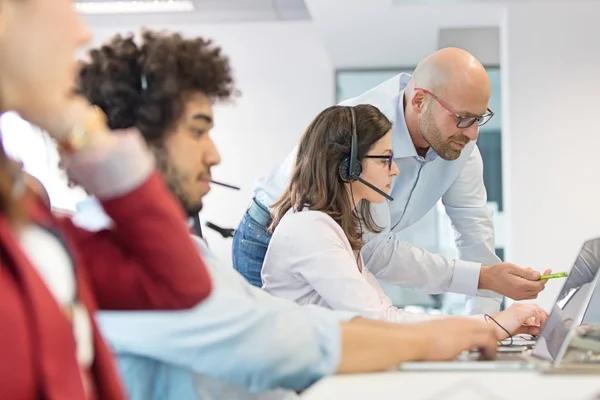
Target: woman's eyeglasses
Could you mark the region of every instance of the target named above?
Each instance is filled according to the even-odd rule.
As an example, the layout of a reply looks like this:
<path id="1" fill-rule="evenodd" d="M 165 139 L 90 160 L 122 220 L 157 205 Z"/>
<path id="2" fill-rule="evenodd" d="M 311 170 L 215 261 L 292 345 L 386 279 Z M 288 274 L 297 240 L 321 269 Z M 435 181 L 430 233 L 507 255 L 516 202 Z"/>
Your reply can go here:
<path id="1" fill-rule="evenodd" d="M 378 159 L 383 159 L 387 160 L 388 170 L 391 171 L 394 155 L 394 154 L 395 153 L 391 152 L 387 155 L 367 155 L 363 157 L 365 158 Z"/>

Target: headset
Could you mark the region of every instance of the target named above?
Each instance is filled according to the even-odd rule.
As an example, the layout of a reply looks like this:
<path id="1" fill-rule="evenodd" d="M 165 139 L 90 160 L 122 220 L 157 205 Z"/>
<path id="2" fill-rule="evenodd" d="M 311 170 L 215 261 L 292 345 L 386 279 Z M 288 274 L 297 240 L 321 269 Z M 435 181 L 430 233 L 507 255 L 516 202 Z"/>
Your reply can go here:
<path id="1" fill-rule="evenodd" d="M 342 181 L 348 183 L 355 180 L 360 182 L 384 197 L 388 200 L 393 201 L 393 197 L 361 178 L 361 176 L 363 169 L 362 165 L 358 157 L 358 145 L 356 121 L 355 111 L 353 107 L 349 105 L 349 109 L 351 114 L 351 143 L 350 154 L 343 158 L 339 168 L 339 174 Z"/>

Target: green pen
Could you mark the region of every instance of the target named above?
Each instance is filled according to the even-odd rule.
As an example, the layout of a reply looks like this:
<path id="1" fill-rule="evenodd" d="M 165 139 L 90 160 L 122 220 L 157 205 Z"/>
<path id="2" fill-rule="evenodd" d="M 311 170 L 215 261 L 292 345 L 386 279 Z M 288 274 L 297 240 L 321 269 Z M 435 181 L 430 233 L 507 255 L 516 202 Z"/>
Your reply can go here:
<path id="1" fill-rule="evenodd" d="M 540 276 L 539 280 L 549 279 L 562 278 L 566 277 L 569 275 L 565 272 L 560 272 L 556 273 L 547 275 Z"/>

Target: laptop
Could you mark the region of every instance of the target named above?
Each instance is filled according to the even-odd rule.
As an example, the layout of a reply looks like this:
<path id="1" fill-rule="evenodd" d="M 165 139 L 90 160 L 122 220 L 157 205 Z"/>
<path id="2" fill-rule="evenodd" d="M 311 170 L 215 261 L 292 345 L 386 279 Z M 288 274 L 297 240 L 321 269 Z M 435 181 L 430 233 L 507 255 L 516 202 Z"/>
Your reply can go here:
<path id="1" fill-rule="evenodd" d="M 442 362 L 414 362 L 404 363 L 396 367 L 397 370 L 423 371 L 490 370 L 537 369 L 555 368 L 578 361 L 576 347 L 582 344 L 582 329 L 590 337 L 599 337 L 599 328 L 594 328 L 593 324 L 600 324 L 600 246 L 600 238 L 594 238 L 584 243 L 551 311 L 548 319 L 532 349 L 527 350 L 527 346 L 520 346 L 523 342 L 515 339 L 514 346 L 521 349 L 516 354 L 510 346 L 500 346 L 496 360 L 487 361 L 480 359 L 480 353 L 476 351 L 463 353 L 457 360 Z M 590 339 L 586 339 L 591 346 L 595 345 Z M 596 343 L 600 350 L 600 340 Z M 581 353 L 587 353 L 584 348 Z M 579 359 L 580 364 L 584 361 Z"/>

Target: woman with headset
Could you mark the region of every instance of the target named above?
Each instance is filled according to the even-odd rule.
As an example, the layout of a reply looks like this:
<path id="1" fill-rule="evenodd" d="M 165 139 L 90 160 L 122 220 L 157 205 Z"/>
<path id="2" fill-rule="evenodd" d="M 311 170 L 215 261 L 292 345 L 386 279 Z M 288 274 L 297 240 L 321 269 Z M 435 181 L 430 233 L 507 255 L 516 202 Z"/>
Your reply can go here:
<path id="1" fill-rule="evenodd" d="M 390 198 L 388 194 L 395 176 L 401 173 L 393 160 L 391 123 L 375 106 L 359 105 L 354 107 L 336 106 L 327 108 L 314 119 L 301 139 L 290 183 L 282 196 L 273 208 L 274 214 L 271 229 L 273 233 L 262 270 L 263 289 L 275 295 L 293 300 L 300 304 L 313 304 L 335 309 L 357 312 L 363 317 L 394 322 L 411 322 L 427 320 L 440 317 L 407 312 L 392 305 L 375 278 L 364 265 L 360 252 L 364 235 L 380 232 L 369 204 L 382 202 Z M 495 322 L 499 340 L 517 333 L 537 334 L 548 316 L 539 306 L 528 304 L 515 304 L 506 310 L 489 317 Z"/>

